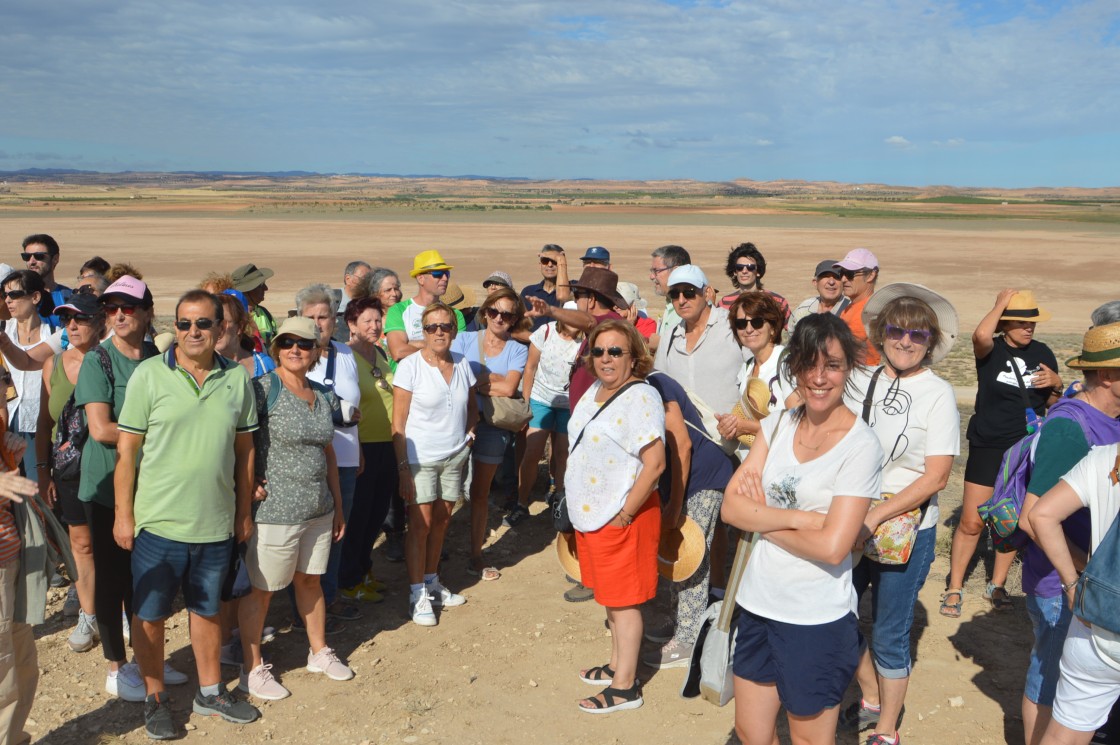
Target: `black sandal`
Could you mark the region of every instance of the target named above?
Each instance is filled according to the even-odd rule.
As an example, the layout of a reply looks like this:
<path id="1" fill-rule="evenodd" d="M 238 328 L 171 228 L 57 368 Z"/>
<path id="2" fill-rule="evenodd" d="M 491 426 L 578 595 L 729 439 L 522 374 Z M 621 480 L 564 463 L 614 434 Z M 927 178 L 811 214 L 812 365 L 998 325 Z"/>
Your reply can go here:
<path id="1" fill-rule="evenodd" d="M 630 689 L 623 689 L 609 687 L 605 688 L 598 694 L 585 700 L 591 702 L 592 706 L 584 706 L 581 702 L 579 706 L 580 710 L 589 714 L 603 714 L 617 711 L 640 708 L 643 703 L 640 682 L 636 680 Z"/>
<path id="2" fill-rule="evenodd" d="M 585 670 L 580 676 L 581 681 L 594 685 L 611 684 L 615 673 L 608 665 L 595 666 Z"/>

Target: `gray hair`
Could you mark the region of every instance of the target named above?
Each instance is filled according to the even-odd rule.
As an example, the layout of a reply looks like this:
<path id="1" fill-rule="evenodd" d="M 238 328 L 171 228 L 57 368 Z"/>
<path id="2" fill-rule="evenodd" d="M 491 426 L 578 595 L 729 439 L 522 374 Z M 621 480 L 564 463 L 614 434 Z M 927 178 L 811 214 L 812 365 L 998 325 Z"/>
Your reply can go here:
<path id="1" fill-rule="evenodd" d="M 360 268 L 364 268 L 368 270 L 372 270 L 372 267 L 366 261 L 356 260 L 347 264 L 344 270 L 344 277 L 352 276 L 356 274 Z"/>
<path id="2" fill-rule="evenodd" d="M 109 287 L 110 283 L 104 274 L 93 272 L 95 273 L 90 273 L 79 281 L 79 283 L 88 282 L 96 288 L 98 297 Z"/>
<path id="3" fill-rule="evenodd" d="M 392 277 L 400 281 L 398 274 L 394 271 L 388 268 L 382 267 L 376 267 L 372 269 L 368 278 L 369 290 L 369 295 L 375 295 L 379 290 L 380 285 L 386 277 Z"/>
<path id="4" fill-rule="evenodd" d="M 333 288 L 323 283 L 315 283 L 301 289 L 295 296 L 295 304 L 297 311 L 301 314 L 307 306 L 322 304 L 328 305 L 332 316 L 337 314 L 339 299 L 335 296 Z"/>
<path id="5" fill-rule="evenodd" d="M 672 244 L 668 244 L 657 248 L 652 251 L 651 257 L 657 258 L 661 258 L 667 268 L 671 268 L 692 263 L 688 251 L 681 246 Z"/>
<path id="6" fill-rule="evenodd" d="M 1120 322 L 1120 300 L 1115 300 L 1104 303 L 1093 311 L 1091 315 L 1091 322 L 1093 327 L 1108 325 L 1113 323 Z"/>

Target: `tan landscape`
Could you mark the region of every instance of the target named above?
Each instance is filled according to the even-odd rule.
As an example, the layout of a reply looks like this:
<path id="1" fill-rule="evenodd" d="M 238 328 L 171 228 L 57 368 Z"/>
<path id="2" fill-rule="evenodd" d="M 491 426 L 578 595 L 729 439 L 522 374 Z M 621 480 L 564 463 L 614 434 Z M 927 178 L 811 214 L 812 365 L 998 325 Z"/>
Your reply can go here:
<path id="1" fill-rule="evenodd" d="M 765 285 L 796 303 L 811 293 L 810 275 L 817 262 L 863 245 L 881 259 L 881 282 L 918 281 L 949 296 L 960 314 L 962 338 L 940 372 L 958 385 L 963 416 L 972 402 L 969 334 L 1003 287 L 1030 288 L 1055 318 L 1037 330 L 1062 359 L 1075 352 L 1092 308 L 1120 296 L 1115 270 L 1120 252 L 1120 190 L 956 191 L 736 182 L 732 185 L 504 182 L 337 178 L 172 180 L 131 178 L 0 184 L 0 260 L 19 267 L 19 241 L 28 233 L 49 232 L 62 244 L 61 282 L 72 278 L 81 262 L 94 254 L 139 266 L 154 291 L 159 314 L 171 314 L 175 298 L 208 272 L 253 262 L 276 271 L 264 304 L 278 315 L 290 308 L 295 291 L 313 280 L 339 285 L 343 266 L 353 258 L 395 268 L 407 293 L 416 288 L 407 277 L 414 253 L 436 247 L 455 268 L 452 279 L 481 293 L 480 281 L 496 268 L 509 272 L 519 287 L 539 280 L 535 251 L 546 242 L 565 246 L 575 277 L 583 248 L 607 246 L 620 277 L 637 283 L 652 310 L 661 306 L 646 278 L 650 250 L 665 243 L 683 244 L 720 290 L 731 290 L 722 268 L 728 248 L 749 239 L 768 258 Z M 644 708 L 605 717 L 582 716 L 574 702 L 591 691 L 575 677 L 577 668 L 601 663 L 609 645 L 598 606 L 563 602 L 564 583 L 544 515 L 513 532 L 502 528 L 495 510 L 491 550 L 504 574 L 499 582 L 480 583 L 466 575 L 466 535 L 459 516 L 452 528 L 444 580 L 470 600 L 427 630 L 408 622 L 403 568 L 376 555 L 375 567 L 392 587 L 384 603 L 363 607 L 365 617 L 331 640 L 358 673 L 349 684 L 315 679 L 302 669 L 305 641 L 285 633 L 265 648 L 292 697 L 262 706 L 263 721 L 245 728 L 191 717 L 188 738 L 223 743 L 291 742 L 354 743 L 724 743 L 730 734 L 733 710 L 677 697 L 683 670 L 649 671 Z M 1020 742 L 1019 702 L 1031 633 L 1020 594 L 1013 612 L 996 615 L 980 598 L 984 568 L 973 571 L 961 621 L 946 619 L 936 613 L 948 561 L 942 550 L 921 596 L 914 633 L 916 661 L 902 733 L 906 743 Z M 146 742 L 139 706 L 107 699 L 100 651 L 77 656 L 66 649 L 59 589 L 38 639 L 42 674 L 31 730 L 48 744 Z M 168 651 L 177 667 L 193 673 L 183 613 L 170 623 Z M 950 526 L 959 507 L 961 460 L 942 499 L 942 518 Z M 181 722 L 189 712 L 190 686 L 173 693 Z M 278 601 L 269 622 L 284 626 L 287 604 Z M 951 528 L 942 526 L 939 545 L 946 548 Z"/>

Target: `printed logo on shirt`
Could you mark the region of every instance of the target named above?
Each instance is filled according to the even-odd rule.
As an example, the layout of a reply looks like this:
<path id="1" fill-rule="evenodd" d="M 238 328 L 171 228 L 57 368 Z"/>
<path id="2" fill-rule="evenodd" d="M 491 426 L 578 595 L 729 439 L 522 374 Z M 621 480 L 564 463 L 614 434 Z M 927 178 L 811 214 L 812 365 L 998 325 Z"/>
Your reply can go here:
<path id="1" fill-rule="evenodd" d="M 787 475 L 782 480 L 772 483 L 767 490 L 768 501 L 775 507 L 786 509 L 798 509 L 797 490 L 801 477 L 793 475 Z"/>
<path id="2" fill-rule="evenodd" d="M 1020 375 L 1023 379 L 1024 384 L 1030 387 L 1029 377 L 1040 370 L 1040 364 L 1028 369 L 1025 361 L 1017 357 L 1011 357 L 1010 360 L 1005 361 L 1003 368 L 996 377 L 997 382 L 1015 387 L 1019 387 L 1018 380 L 1011 366 L 1012 362 L 1017 365 L 1020 371 Z"/>

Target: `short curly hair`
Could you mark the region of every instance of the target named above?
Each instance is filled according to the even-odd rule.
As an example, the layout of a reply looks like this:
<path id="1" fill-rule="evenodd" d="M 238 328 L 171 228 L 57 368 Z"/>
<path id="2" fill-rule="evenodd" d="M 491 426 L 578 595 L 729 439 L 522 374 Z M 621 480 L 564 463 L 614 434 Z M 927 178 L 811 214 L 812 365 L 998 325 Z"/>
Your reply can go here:
<path id="1" fill-rule="evenodd" d="M 752 291 L 740 294 L 728 309 L 728 320 L 734 337 L 738 342 L 738 336 L 735 327 L 735 322 L 740 311 L 747 317 L 754 318 L 761 318 L 770 324 L 771 334 L 771 344 L 781 344 L 785 315 L 782 309 L 769 293 Z"/>
<path id="2" fill-rule="evenodd" d="M 730 251 L 725 268 L 725 273 L 737 289 L 741 289 L 738 282 L 735 267 L 739 259 L 744 258 L 753 259 L 757 265 L 757 286 L 760 291 L 763 287 L 762 280 L 766 272 L 766 260 L 757 247 L 751 241 L 737 245 Z"/>
<path id="3" fill-rule="evenodd" d="M 597 378 L 590 351 L 601 334 L 610 331 L 620 333 L 626 336 L 633 361 L 632 370 L 634 377 L 644 380 L 653 370 L 653 358 L 649 351 L 645 341 L 632 323 L 626 320 L 612 319 L 599 324 L 590 332 L 587 345 L 587 353 L 583 359 L 583 363 L 591 374 Z"/>

